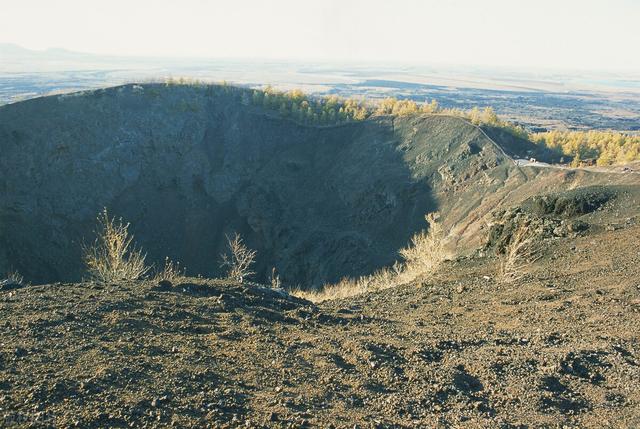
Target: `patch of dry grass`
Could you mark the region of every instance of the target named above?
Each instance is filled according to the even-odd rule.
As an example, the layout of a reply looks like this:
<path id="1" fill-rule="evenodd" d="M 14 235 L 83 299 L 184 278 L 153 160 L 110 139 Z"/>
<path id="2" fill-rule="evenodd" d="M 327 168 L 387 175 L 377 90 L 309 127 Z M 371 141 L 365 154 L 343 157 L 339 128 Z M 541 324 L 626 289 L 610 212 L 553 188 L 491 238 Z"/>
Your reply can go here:
<path id="1" fill-rule="evenodd" d="M 177 283 L 186 278 L 185 269 L 180 267 L 180 262 L 175 262 L 170 259 L 166 256 L 164 266 L 162 270 L 157 272 L 153 278 L 155 282 L 165 281 L 169 281 L 173 284 Z"/>
<path id="2" fill-rule="evenodd" d="M 432 274 L 448 256 L 444 248 L 444 231 L 436 213 L 425 216 L 430 228 L 428 232 L 422 231 L 417 233 L 412 237 L 408 246 L 400 250 L 399 253 L 403 261 L 397 262 L 391 267 L 385 267 L 370 275 L 353 278 L 344 278 L 339 282 L 335 284 L 324 285 L 320 290 L 309 291 L 298 289 L 290 291 L 292 295 L 315 302 L 345 298 L 372 291 L 380 290 L 410 283 L 421 277 Z"/>

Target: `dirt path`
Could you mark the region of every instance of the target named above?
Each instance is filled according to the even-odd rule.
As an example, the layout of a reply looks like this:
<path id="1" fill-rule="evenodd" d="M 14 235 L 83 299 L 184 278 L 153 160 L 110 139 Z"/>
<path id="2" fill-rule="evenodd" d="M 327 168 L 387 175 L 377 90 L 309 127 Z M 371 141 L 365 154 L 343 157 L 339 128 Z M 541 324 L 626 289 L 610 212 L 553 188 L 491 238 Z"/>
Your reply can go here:
<path id="1" fill-rule="evenodd" d="M 518 166 L 522 167 L 551 168 L 572 171 L 585 171 L 612 174 L 631 174 L 640 175 L 640 171 L 635 170 L 627 167 L 621 166 L 599 167 L 601 166 L 585 167 L 573 167 L 565 165 L 551 164 L 523 159 L 515 159 L 514 161 Z"/>

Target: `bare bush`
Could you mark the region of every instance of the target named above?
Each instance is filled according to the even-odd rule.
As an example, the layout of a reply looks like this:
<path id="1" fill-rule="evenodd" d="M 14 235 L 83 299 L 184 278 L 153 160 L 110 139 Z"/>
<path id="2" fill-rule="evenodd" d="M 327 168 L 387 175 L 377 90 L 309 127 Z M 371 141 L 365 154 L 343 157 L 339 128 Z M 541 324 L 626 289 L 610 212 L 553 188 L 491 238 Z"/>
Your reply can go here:
<path id="1" fill-rule="evenodd" d="M 226 268 L 227 270 L 227 278 L 237 280 L 240 284 L 246 278 L 256 273 L 250 269 L 255 262 L 256 251 L 249 249 L 244 243 L 241 237 L 238 233 L 235 233 L 233 238 L 227 236 L 228 252 L 221 255 L 222 259 L 221 267 Z"/>
<path id="2" fill-rule="evenodd" d="M 344 278 L 335 284 L 324 285 L 320 290 L 305 291 L 298 289 L 290 292 L 294 295 L 315 302 L 351 297 L 367 292 L 380 290 L 410 283 L 421 277 L 432 274 L 448 256 L 444 248 L 444 232 L 442 226 L 439 222 L 437 212 L 425 216 L 429 226 L 428 232 L 422 231 L 417 233 L 412 237 L 409 245 L 398 252 L 404 261 L 402 263 L 396 262 L 393 266 L 380 269 L 372 274 L 355 278 Z"/>
<path id="3" fill-rule="evenodd" d="M 111 283 L 141 279 L 149 270 L 145 263 L 146 255 L 132 245 L 134 237 L 128 233 L 129 224 L 120 219 L 110 218 L 106 207 L 98 217 L 99 228 L 96 232 L 97 237 L 92 245 L 83 247 L 84 260 L 89 276 L 94 280 L 106 283 Z"/>
<path id="4" fill-rule="evenodd" d="M 525 223 L 521 223 L 512 234 L 511 239 L 505 249 L 500 261 L 498 275 L 501 280 L 505 282 L 513 282 L 518 280 L 524 276 L 527 268 L 541 258 L 540 251 L 540 247 L 535 240 L 537 231 Z"/>
<path id="5" fill-rule="evenodd" d="M 166 257 L 163 269 L 157 272 L 153 278 L 154 282 L 167 281 L 172 283 L 176 283 L 180 281 L 185 278 L 186 274 L 185 268 L 180 267 L 180 263 L 172 261 L 169 257 Z"/>
<path id="6" fill-rule="evenodd" d="M 0 286 L 9 285 L 24 285 L 24 279 L 22 275 L 21 275 L 16 271 L 11 270 L 13 271 L 9 271 L 4 279 L 0 280 Z"/>
<path id="7" fill-rule="evenodd" d="M 276 268 L 274 267 L 272 268 L 271 279 L 271 285 L 272 289 L 280 289 L 281 287 L 281 283 L 279 274 L 276 273 Z"/>

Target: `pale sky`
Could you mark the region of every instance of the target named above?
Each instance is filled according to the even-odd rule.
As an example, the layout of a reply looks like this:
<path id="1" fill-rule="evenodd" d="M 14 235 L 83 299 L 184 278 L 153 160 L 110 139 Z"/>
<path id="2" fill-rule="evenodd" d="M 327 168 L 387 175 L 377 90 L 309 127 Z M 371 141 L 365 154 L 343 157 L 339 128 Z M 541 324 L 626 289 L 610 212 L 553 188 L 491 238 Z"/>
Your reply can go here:
<path id="1" fill-rule="evenodd" d="M 321 60 L 395 62 L 410 64 L 457 64 L 487 66 L 527 67 L 640 71 L 640 1 L 630 0 L 316 0 L 174 0 L 0 0 L 0 43 L 14 43 L 32 49 L 55 47 L 91 53 L 144 56 L 169 56 L 261 58 L 304 60 Z"/>

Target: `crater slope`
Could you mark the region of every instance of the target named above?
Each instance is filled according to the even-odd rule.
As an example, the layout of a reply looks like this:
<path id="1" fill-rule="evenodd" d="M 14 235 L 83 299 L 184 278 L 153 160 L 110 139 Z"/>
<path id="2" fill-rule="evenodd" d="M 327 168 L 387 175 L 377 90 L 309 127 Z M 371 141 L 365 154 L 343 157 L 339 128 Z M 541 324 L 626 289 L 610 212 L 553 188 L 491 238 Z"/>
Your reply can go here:
<path id="1" fill-rule="evenodd" d="M 522 142 L 506 133 L 486 132 L 460 118 L 437 115 L 396 117 L 386 116 L 335 126 L 305 126 L 249 103 L 249 90 L 219 86 L 170 86 L 151 84 L 124 86 L 67 95 L 45 97 L 0 107 L 0 271 L 17 270 L 33 283 L 79 280 L 82 275 L 81 246 L 93 239 L 97 213 L 105 207 L 130 222 L 138 243 L 149 253 L 149 261 L 161 266 L 165 257 L 180 261 L 191 275 L 219 276 L 219 255 L 225 248 L 225 235 L 237 231 L 243 235 L 248 245 L 258 251 L 257 281 L 265 281 L 275 267 L 285 284 L 310 288 L 348 276 L 364 275 L 397 260 L 397 250 L 407 243 L 412 234 L 427 227 L 424 214 L 440 210 L 450 245 L 460 254 L 475 250 L 482 242 L 493 209 L 513 206 L 535 195 L 594 185 L 637 185 L 639 174 L 517 166 L 507 154 L 521 150 Z"/>
<path id="2" fill-rule="evenodd" d="M 383 117 L 335 126 L 318 127 L 304 126 L 246 103 L 247 90 L 235 88 L 150 85 L 128 85 L 101 90 L 42 98 L 0 107 L 0 265 L 0 270 L 16 269 L 33 282 L 79 279 L 82 274 L 81 243 L 92 239 L 96 216 L 103 207 L 131 222 L 138 243 L 148 252 L 150 261 L 161 263 L 166 255 L 186 266 L 189 274 L 219 275 L 218 256 L 224 247 L 224 235 L 237 230 L 258 253 L 258 280 L 264 280 L 274 266 L 287 284 L 314 286 L 346 276 L 364 274 L 392 262 L 414 232 L 426 227 L 424 214 L 448 207 L 472 182 L 482 189 L 464 205 L 474 206 L 487 194 L 501 187 L 513 173 L 509 160 L 482 131 L 461 119 L 443 116 Z"/>

